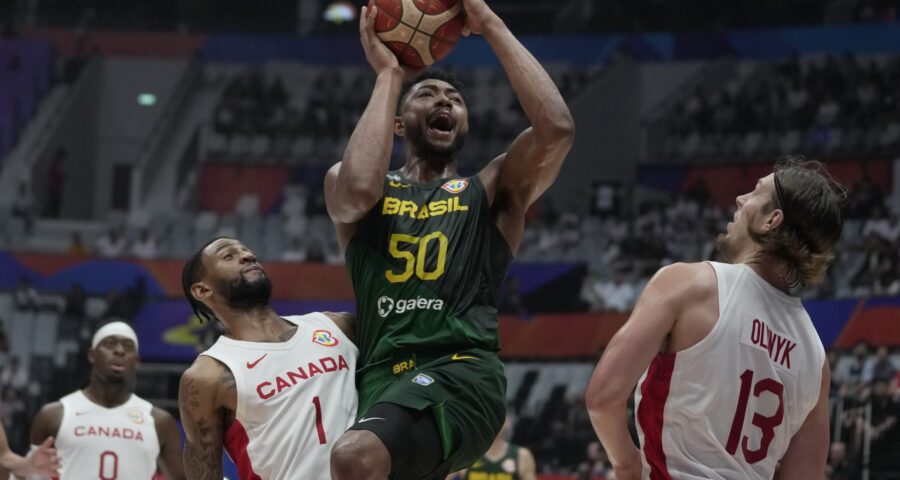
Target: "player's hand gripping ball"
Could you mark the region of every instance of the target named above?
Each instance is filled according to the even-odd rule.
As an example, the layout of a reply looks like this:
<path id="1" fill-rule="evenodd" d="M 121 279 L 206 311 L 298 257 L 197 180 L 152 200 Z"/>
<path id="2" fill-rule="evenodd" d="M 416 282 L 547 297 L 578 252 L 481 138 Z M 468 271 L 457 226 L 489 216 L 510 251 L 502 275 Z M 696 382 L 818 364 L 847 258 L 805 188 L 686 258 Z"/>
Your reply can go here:
<path id="1" fill-rule="evenodd" d="M 462 0 L 375 0 L 374 5 L 378 7 L 374 28 L 377 35 L 397 56 L 401 64 L 415 68 L 429 66 L 448 55 L 460 38 L 465 22 Z"/>

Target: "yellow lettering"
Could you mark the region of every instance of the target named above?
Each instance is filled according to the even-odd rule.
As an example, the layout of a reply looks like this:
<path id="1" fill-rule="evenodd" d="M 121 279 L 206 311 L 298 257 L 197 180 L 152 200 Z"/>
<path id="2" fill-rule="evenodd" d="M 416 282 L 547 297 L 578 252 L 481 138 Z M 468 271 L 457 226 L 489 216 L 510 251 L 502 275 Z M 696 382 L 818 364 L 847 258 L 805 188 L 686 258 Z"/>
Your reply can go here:
<path id="1" fill-rule="evenodd" d="M 398 214 L 398 215 L 403 216 L 407 212 L 409 212 L 411 218 L 415 219 L 416 214 L 418 209 L 418 205 L 414 202 L 410 201 L 402 201 Z"/>
<path id="2" fill-rule="evenodd" d="M 429 208 L 431 216 L 435 216 L 444 215 L 447 211 L 447 201 L 443 200 L 429 203 Z"/>
<path id="3" fill-rule="evenodd" d="M 411 185 L 404 184 L 394 181 L 390 181 L 388 186 L 395 188 L 409 188 L 410 186 Z"/>
<path id="4" fill-rule="evenodd" d="M 383 215 L 394 215 L 398 214 L 401 205 L 401 201 L 397 198 L 391 197 L 385 197 L 383 204 Z"/>
<path id="5" fill-rule="evenodd" d="M 430 217 L 428 208 L 422 208 L 416 218 L 420 220 L 428 219 Z"/>
<path id="6" fill-rule="evenodd" d="M 460 205 L 460 198 L 458 197 L 453 197 L 450 199 L 453 204 L 452 212 L 453 211 L 468 211 L 469 207 L 464 205 Z"/>

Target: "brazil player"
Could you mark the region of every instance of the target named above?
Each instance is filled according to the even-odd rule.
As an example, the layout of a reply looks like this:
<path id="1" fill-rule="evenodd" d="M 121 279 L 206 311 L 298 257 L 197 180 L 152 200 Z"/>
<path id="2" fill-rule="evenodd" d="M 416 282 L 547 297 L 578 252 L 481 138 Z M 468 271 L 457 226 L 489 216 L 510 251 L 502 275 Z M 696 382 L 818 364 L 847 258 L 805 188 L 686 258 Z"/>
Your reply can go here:
<path id="1" fill-rule="evenodd" d="M 471 466 L 466 469 L 448 477 L 447 480 L 536 480 L 535 460 L 531 451 L 527 448 L 510 443 L 507 438 L 510 434 L 511 426 L 510 418 L 508 416 L 503 427 L 486 453 Z"/>
<path id="2" fill-rule="evenodd" d="M 570 112 L 549 75 L 483 0 L 464 0 L 467 33 L 483 34 L 498 58 L 531 125 L 502 154 L 488 163 L 477 175 L 462 178 L 457 171 L 457 156 L 469 130 L 467 106 L 459 84 L 449 76 L 435 72 L 424 75 L 404 89 L 402 84 L 407 73 L 373 31 L 375 8 L 363 9 L 360 21 L 361 38 L 367 59 L 378 76 L 369 102 L 349 142 L 342 161 L 331 168 L 325 178 L 326 204 L 345 255 L 357 299 L 359 362 L 357 381 L 360 397 L 357 423 L 334 445 L 331 466 L 333 477 L 339 480 L 441 478 L 476 461 L 492 443 L 505 418 L 505 370 L 496 353 L 499 349 L 497 305 L 498 289 L 522 238 L 526 209 L 553 183 L 573 142 L 574 126 Z M 388 171 L 394 135 L 405 138 L 404 165 L 397 171 Z"/>

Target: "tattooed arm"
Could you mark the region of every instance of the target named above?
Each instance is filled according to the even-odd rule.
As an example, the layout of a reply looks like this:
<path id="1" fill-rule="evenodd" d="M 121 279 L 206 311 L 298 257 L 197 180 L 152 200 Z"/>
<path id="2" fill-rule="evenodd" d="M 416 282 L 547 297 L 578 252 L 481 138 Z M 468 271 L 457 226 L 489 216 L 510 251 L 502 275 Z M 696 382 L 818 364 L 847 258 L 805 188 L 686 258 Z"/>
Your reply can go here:
<path id="1" fill-rule="evenodd" d="M 229 370 L 222 364 L 208 356 L 200 356 L 190 368 L 182 375 L 179 391 L 179 408 L 186 436 L 185 448 L 183 457 L 185 478 L 189 480 L 218 480 L 222 478 L 222 459 L 224 436 L 227 426 L 227 419 L 232 416 L 236 406 L 236 394 L 234 378 Z"/>

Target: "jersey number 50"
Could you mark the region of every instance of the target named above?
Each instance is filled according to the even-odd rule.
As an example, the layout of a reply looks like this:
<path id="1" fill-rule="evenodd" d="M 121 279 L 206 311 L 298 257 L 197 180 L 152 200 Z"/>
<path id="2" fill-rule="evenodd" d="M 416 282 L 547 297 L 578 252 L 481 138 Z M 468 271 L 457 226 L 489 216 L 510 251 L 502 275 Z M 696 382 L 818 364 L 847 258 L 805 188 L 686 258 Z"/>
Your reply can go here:
<path id="1" fill-rule="evenodd" d="M 422 237 L 418 237 L 402 234 L 392 234 L 390 239 L 389 252 L 395 258 L 405 260 L 405 268 L 401 273 L 397 273 L 392 270 L 386 270 L 385 275 L 387 280 L 392 283 L 403 283 L 410 279 L 414 273 L 420 279 L 426 281 L 437 279 L 444 274 L 449 240 L 442 232 L 435 232 Z M 426 271 L 427 250 L 432 241 L 437 241 L 438 253 L 436 265 L 432 271 Z M 415 255 L 410 251 L 400 249 L 400 244 L 407 244 L 418 248 Z"/>

